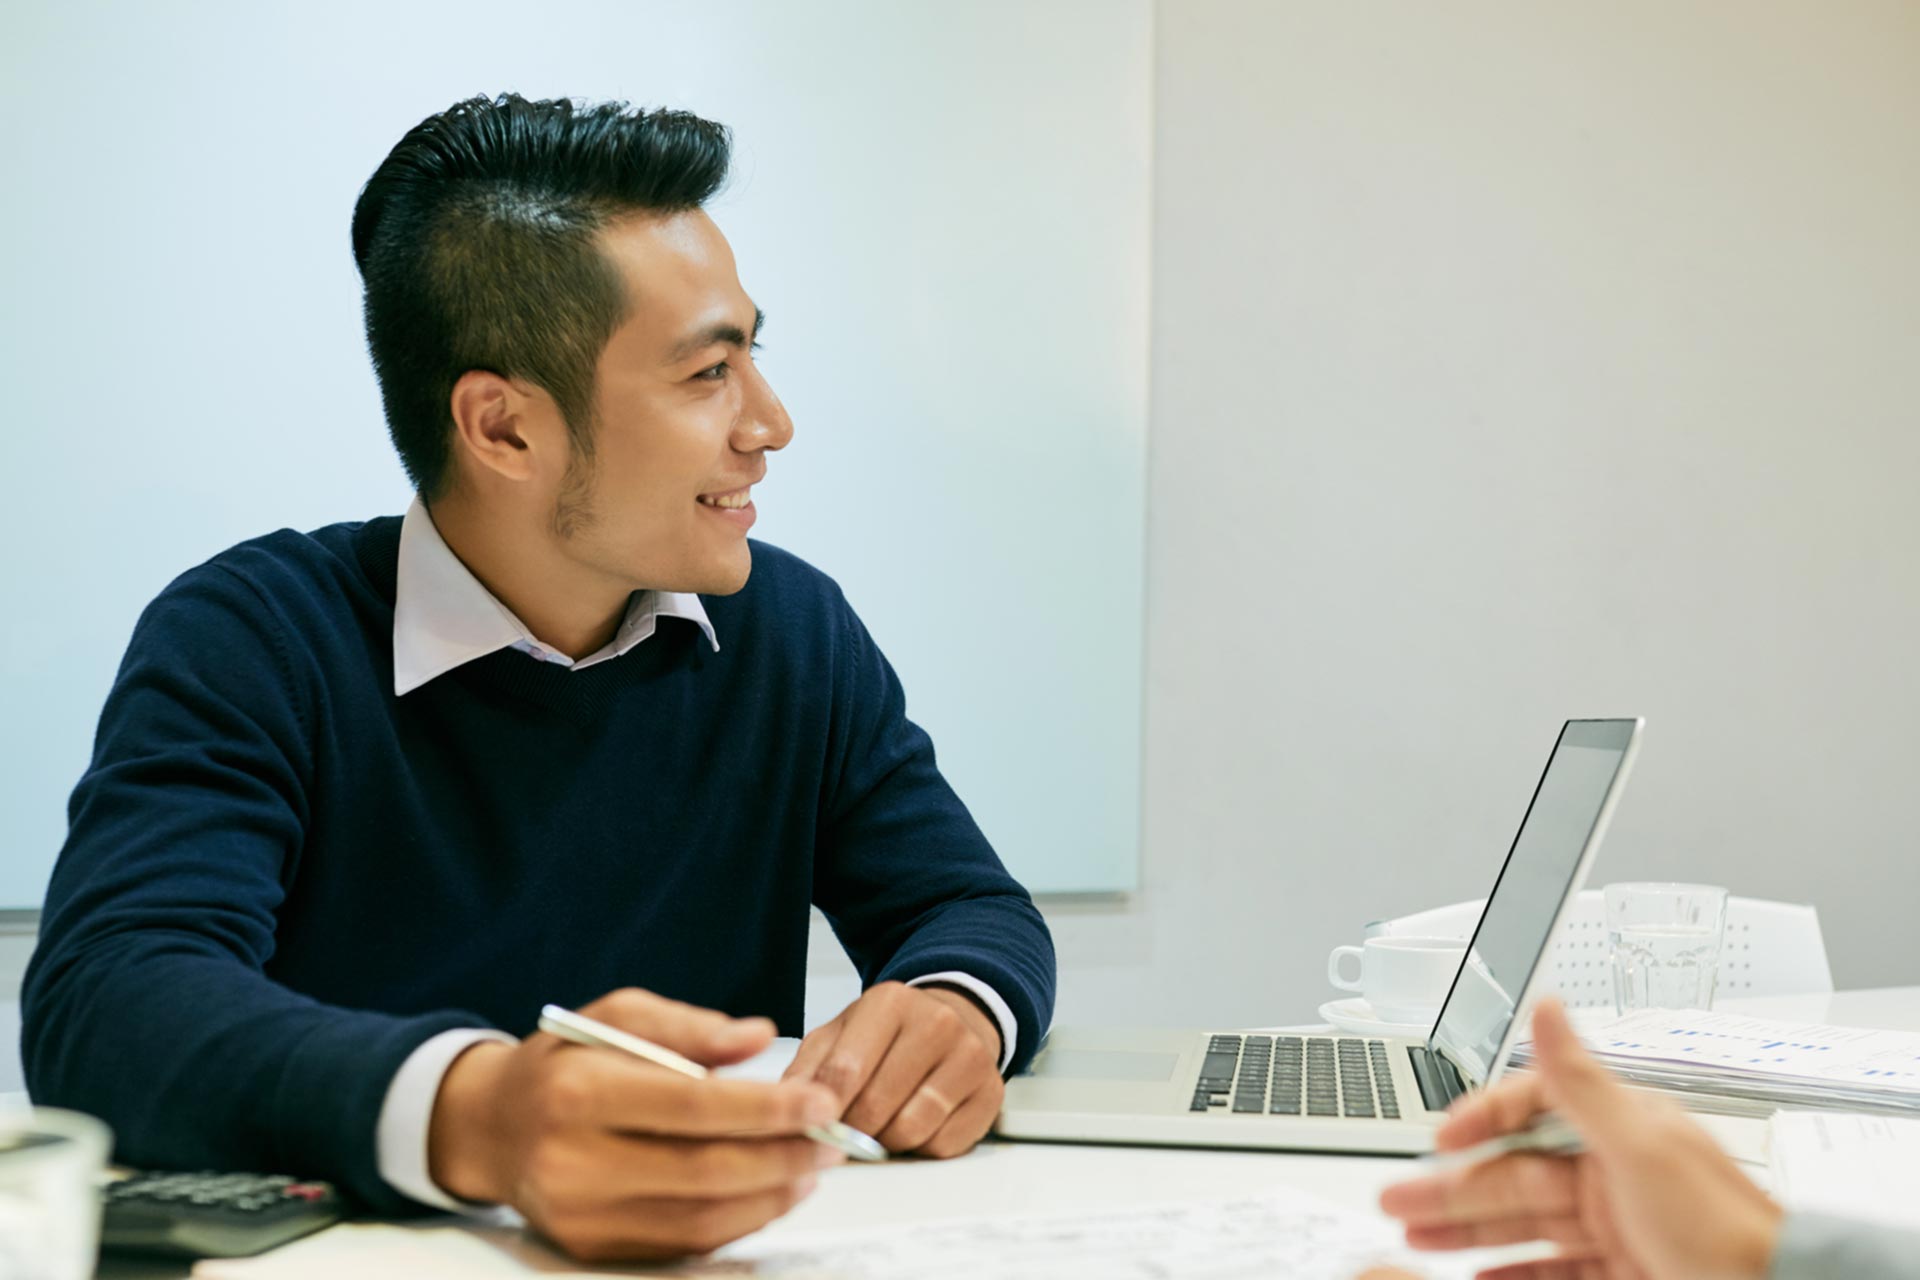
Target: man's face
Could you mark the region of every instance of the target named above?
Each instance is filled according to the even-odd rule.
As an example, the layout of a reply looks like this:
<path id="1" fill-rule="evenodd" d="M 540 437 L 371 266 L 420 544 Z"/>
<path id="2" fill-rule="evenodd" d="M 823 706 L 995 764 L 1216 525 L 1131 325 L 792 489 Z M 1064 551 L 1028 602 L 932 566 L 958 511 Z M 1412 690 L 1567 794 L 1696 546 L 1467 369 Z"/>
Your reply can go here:
<path id="1" fill-rule="evenodd" d="M 555 517 L 562 553 L 587 568 L 637 588 L 729 595 L 745 586 L 751 567 L 746 537 L 756 515 L 748 490 L 766 474 L 765 451 L 783 448 L 793 434 L 790 418 L 750 358 L 759 313 L 739 282 L 729 243 L 704 211 L 622 221 L 602 232 L 602 250 L 625 278 L 630 313 L 598 358 L 592 457 L 575 461 L 559 498 Z"/>

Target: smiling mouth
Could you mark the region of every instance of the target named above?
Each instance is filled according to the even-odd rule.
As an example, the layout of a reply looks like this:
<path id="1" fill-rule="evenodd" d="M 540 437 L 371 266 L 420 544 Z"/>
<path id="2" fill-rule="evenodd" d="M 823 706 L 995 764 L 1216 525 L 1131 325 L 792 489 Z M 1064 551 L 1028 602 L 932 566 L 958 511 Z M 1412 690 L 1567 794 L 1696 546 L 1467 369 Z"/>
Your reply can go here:
<path id="1" fill-rule="evenodd" d="M 703 505 L 729 510 L 743 509 L 751 503 L 751 487 L 729 493 L 713 495 L 701 495 L 697 500 Z"/>

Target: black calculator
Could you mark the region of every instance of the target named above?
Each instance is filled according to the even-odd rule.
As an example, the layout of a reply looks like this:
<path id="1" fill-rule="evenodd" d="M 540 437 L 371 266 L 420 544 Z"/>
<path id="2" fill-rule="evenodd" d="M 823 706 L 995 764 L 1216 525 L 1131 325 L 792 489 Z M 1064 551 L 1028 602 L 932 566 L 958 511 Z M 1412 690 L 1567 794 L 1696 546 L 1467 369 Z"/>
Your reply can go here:
<path id="1" fill-rule="evenodd" d="M 343 1217 L 342 1199 L 331 1185 L 289 1176 L 218 1172 L 146 1172 L 109 1182 L 103 1187 L 102 1250 L 120 1253 L 200 1258 L 250 1256 L 321 1229 Z"/>

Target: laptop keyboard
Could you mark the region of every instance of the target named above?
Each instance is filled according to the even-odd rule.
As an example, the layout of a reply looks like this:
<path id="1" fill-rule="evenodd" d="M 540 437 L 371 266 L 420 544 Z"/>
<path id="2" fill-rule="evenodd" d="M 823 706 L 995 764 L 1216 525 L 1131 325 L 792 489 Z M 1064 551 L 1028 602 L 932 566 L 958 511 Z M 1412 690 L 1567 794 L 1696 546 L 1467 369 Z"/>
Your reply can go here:
<path id="1" fill-rule="evenodd" d="M 1190 1109 L 1194 1112 L 1397 1119 L 1400 1115 L 1389 1066 L 1385 1041 L 1315 1036 L 1256 1036 L 1215 1035 L 1210 1038 Z"/>

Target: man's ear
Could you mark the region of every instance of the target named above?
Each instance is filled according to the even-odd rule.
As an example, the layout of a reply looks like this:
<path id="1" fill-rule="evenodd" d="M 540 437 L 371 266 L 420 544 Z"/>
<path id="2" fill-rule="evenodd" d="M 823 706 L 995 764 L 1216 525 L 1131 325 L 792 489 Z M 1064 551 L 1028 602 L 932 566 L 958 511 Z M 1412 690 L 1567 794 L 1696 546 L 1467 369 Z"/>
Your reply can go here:
<path id="1" fill-rule="evenodd" d="M 470 464 L 509 480 L 524 481 L 534 478 L 537 467 L 537 431 L 531 428 L 542 393 L 525 383 L 485 370 L 468 370 L 455 382 L 449 402 L 454 426 L 454 448 L 456 455 L 464 455 Z"/>

